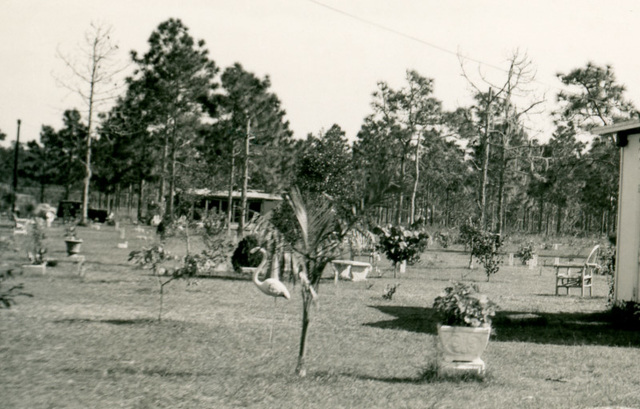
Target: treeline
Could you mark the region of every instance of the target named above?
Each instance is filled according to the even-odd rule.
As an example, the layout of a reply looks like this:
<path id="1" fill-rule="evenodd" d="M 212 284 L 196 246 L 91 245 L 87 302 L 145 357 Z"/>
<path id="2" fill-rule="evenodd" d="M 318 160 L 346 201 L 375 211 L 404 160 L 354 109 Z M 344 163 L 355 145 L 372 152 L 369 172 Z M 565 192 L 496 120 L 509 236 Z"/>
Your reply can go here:
<path id="1" fill-rule="evenodd" d="M 337 124 L 295 140 L 281 102 L 271 88 L 269 77 L 260 78 L 237 63 L 222 70 L 209 55 L 204 41 L 194 39 L 182 21 L 169 18 L 150 35 L 146 53 L 130 52 L 134 70 L 112 109 L 99 115 L 92 131 L 77 108 L 65 111 L 61 130 L 43 125 L 39 139 L 20 146 L 20 187 L 37 189 L 39 201 L 51 201 L 78 195 L 89 168 L 91 200 L 111 209 L 128 205 L 142 219 L 149 203 L 155 203 L 169 219 L 180 212 L 176 196 L 193 188 L 220 190 L 256 189 L 279 194 L 294 185 L 306 192 L 331 195 L 347 206 L 357 206 L 369 183 L 390 183 L 386 202 L 371 215 L 378 223 L 411 224 L 420 222 L 440 228 L 454 227 L 471 219 L 493 232 L 516 231 L 555 234 L 578 233 L 610 233 L 615 229 L 619 153 L 612 138 L 592 136 L 589 144 L 579 138 L 594 127 L 631 119 L 637 111 L 625 98 L 623 86 L 617 82 L 612 67 L 590 64 L 558 76 L 563 90 L 556 95 L 558 109 L 553 114 L 554 134 L 535 139 L 526 125 L 542 101 L 531 90 L 535 83 L 529 59 L 518 52 L 512 55 L 501 82 L 470 82 L 474 104 L 448 113 L 433 94 L 434 80 L 409 69 L 404 86 L 395 89 L 380 81 L 372 96 L 371 110 L 351 144 Z M 0 183 L 11 183 L 13 147 L 1 149 Z M 55 189 L 58 198 L 46 194 Z"/>

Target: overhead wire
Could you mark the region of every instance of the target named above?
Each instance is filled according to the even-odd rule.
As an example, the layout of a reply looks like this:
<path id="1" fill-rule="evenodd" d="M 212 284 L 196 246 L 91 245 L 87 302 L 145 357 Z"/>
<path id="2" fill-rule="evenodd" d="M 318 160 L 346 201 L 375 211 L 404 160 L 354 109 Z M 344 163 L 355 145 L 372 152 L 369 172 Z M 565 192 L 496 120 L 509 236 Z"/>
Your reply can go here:
<path id="1" fill-rule="evenodd" d="M 462 55 L 459 53 L 412 35 L 406 33 L 388 26 L 367 19 L 354 14 L 321 2 L 317 0 L 307 0 L 307 1 L 316 5 L 358 21 L 360 22 L 391 33 L 427 46 L 439 51 L 455 56 L 461 59 L 473 62 L 479 65 L 494 69 L 506 73 L 510 72 L 508 70 L 488 62 L 474 58 Z M 531 80 L 546 87 L 561 90 L 561 88 L 556 86 L 545 83 L 535 79 Z"/>

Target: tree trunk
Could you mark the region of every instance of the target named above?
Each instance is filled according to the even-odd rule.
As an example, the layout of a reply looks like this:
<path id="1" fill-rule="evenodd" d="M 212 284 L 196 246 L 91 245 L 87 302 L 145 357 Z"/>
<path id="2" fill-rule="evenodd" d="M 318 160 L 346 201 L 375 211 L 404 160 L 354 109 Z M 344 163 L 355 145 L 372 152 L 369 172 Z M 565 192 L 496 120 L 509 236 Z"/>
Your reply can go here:
<path id="1" fill-rule="evenodd" d="M 231 226 L 233 219 L 233 187 L 234 183 L 235 163 L 235 151 L 232 140 L 231 155 L 231 160 L 229 177 L 228 198 L 227 221 L 227 233 L 229 237 L 231 233 Z"/>
<path id="2" fill-rule="evenodd" d="M 487 106 L 487 116 L 485 124 L 485 128 L 484 143 L 485 149 L 482 168 L 481 193 L 481 208 L 480 229 L 485 230 L 486 228 L 486 194 L 488 179 L 488 168 L 490 156 L 490 138 L 491 116 L 491 111 L 490 111 L 492 96 L 492 89 L 490 87 Z"/>
<path id="3" fill-rule="evenodd" d="M 544 202 L 543 197 L 544 196 L 540 195 L 539 200 L 539 207 L 538 226 L 537 231 L 538 229 L 538 234 L 542 234 L 542 230 L 544 211 Z"/>
<path id="4" fill-rule="evenodd" d="M 396 220 L 395 219 L 396 225 L 400 225 L 402 221 L 403 202 L 404 190 L 405 166 L 405 160 L 404 153 L 401 160 L 400 179 L 400 186 L 397 199 Z"/>
<path id="5" fill-rule="evenodd" d="M 410 216 L 409 223 L 412 224 L 415 222 L 416 201 L 416 197 L 419 183 L 420 169 L 420 148 L 421 144 L 420 139 L 420 134 L 418 136 L 415 153 L 415 177 L 412 191 L 410 209 Z"/>
<path id="6" fill-rule="evenodd" d="M 298 360 L 295 372 L 299 377 L 305 377 L 306 375 L 305 357 L 306 353 L 306 340 L 308 332 L 308 328 L 310 323 L 310 317 L 311 307 L 313 300 L 310 291 L 303 286 L 302 288 L 303 306 L 302 325 Z"/>
<path id="7" fill-rule="evenodd" d="M 557 207 L 557 213 L 556 218 L 557 216 L 556 225 L 556 233 L 558 236 L 561 234 L 562 218 L 562 213 L 563 207 L 559 204 Z"/>
<path id="8" fill-rule="evenodd" d="M 168 202 L 166 207 L 168 216 L 171 221 L 174 219 L 174 202 L 175 190 L 176 168 L 176 162 L 177 146 L 176 148 L 177 140 L 176 130 L 174 126 L 172 132 L 171 143 L 170 147 L 169 174 L 169 195 Z"/>
<path id="9" fill-rule="evenodd" d="M 144 200 L 143 201 L 144 187 L 144 180 L 140 179 L 138 183 L 138 192 L 137 213 L 137 220 L 141 220 L 143 216 L 142 213 L 142 208 Z"/>
<path id="10" fill-rule="evenodd" d="M 44 200 L 46 185 L 42 183 L 40 185 L 40 190 L 39 197 L 40 203 L 44 203 L 46 201 Z"/>
<path id="11" fill-rule="evenodd" d="M 160 181 L 158 189 L 158 201 L 163 211 L 165 210 L 164 206 L 164 202 L 166 186 L 166 175 L 168 166 L 167 163 L 167 159 L 169 155 L 169 133 L 166 128 L 165 131 L 161 161 L 161 174 Z"/>
<path id="12" fill-rule="evenodd" d="M 249 172 L 249 159 L 250 141 L 251 123 L 251 119 L 248 119 L 247 124 L 247 128 L 245 137 L 245 141 L 243 167 L 243 180 L 241 196 L 240 214 L 240 218 L 238 227 L 237 236 L 240 240 L 243 236 L 245 223 L 247 203 L 247 195 Z"/>
<path id="13" fill-rule="evenodd" d="M 130 217 L 131 215 L 131 211 L 133 204 L 133 185 L 130 183 L 128 187 L 128 191 L 127 210 L 127 216 Z"/>

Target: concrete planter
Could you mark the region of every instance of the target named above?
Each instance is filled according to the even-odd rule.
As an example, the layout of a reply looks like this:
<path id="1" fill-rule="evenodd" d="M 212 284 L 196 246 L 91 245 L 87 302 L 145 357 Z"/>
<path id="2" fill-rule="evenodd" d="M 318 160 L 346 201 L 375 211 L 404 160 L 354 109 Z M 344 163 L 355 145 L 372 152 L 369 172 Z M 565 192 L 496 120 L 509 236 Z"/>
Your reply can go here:
<path id="1" fill-rule="evenodd" d="M 69 256 L 74 255 L 79 253 L 81 248 L 81 245 L 83 241 L 82 239 L 72 239 L 68 238 L 64 240 L 66 244 L 67 253 Z"/>
<path id="2" fill-rule="evenodd" d="M 482 375 L 485 370 L 485 365 L 481 358 L 481 356 L 488 344 L 491 331 L 491 327 L 463 327 L 438 325 L 438 348 L 441 355 L 441 360 L 439 370 L 440 373 L 447 373 L 470 372 Z"/>
<path id="3" fill-rule="evenodd" d="M 34 274 L 45 275 L 46 273 L 46 264 L 30 264 L 26 265 L 21 265 L 24 274 Z"/>

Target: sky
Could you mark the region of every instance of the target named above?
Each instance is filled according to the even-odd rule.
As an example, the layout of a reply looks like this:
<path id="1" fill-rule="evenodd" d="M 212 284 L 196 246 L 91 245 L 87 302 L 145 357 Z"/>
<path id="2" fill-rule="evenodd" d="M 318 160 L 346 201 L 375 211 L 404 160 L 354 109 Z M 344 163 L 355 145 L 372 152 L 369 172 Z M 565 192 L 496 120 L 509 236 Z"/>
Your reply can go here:
<path id="1" fill-rule="evenodd" d="M 380 80 L 395 88 L 404 87 L 406 70 L 411 69 L 435 81 L 435 95 L 447 110 L 469 105 L 472 90 L 468 79 L 462 76 L 461 57 L 470 80 L 483 87 L 482 77 L 496 83 L 504 82 L 509 57 L 517 50 L 527 55 L 536 71 L 536 82 L 531 84 L 530 100 L 546 99 L 539 110 L 544 113 L 531 118 L 532 134 L 542 139 L 548 138 L 551 131 L 544 112 L 553 109 L 555 95 L 561 86 L 555 75 L 585 66 L 590 61 L 598 65 L 612 64 L 619 82 L 627 86 L 627 97 L 640 108 L 640 57 L 635 47 L 640 36 L 640 18 L 637 1 L 543 0 L 252 0 L 49 0 L 0 0 L 0 130 L 8 135 L 3 145 L 16 141 L 17 119 L 21 119 L 20 142 L 39 138 L 42 124 L 62 128 L 62 112 L 72 108 L 85 109 L 80 99 L 55 80 L 69 73 L 57 53 L 77 56 L 92 22 L 112 26 L 112 40 L 119 45 L 118 61 L 128 65 L 130 50 L 145 54 L 149 36 L 160 23 L 170 18 L 179 18 L 189 28 L 191 36 L 205 41 L 211 57 L 222 70 L 238 61 L 248 71 L 271 78 L 272 91 L 278 95 L 295 136 L 301 138 L 338 124 L 353 141 L 366 115 L 371 113 L 372 94 Z"/>

